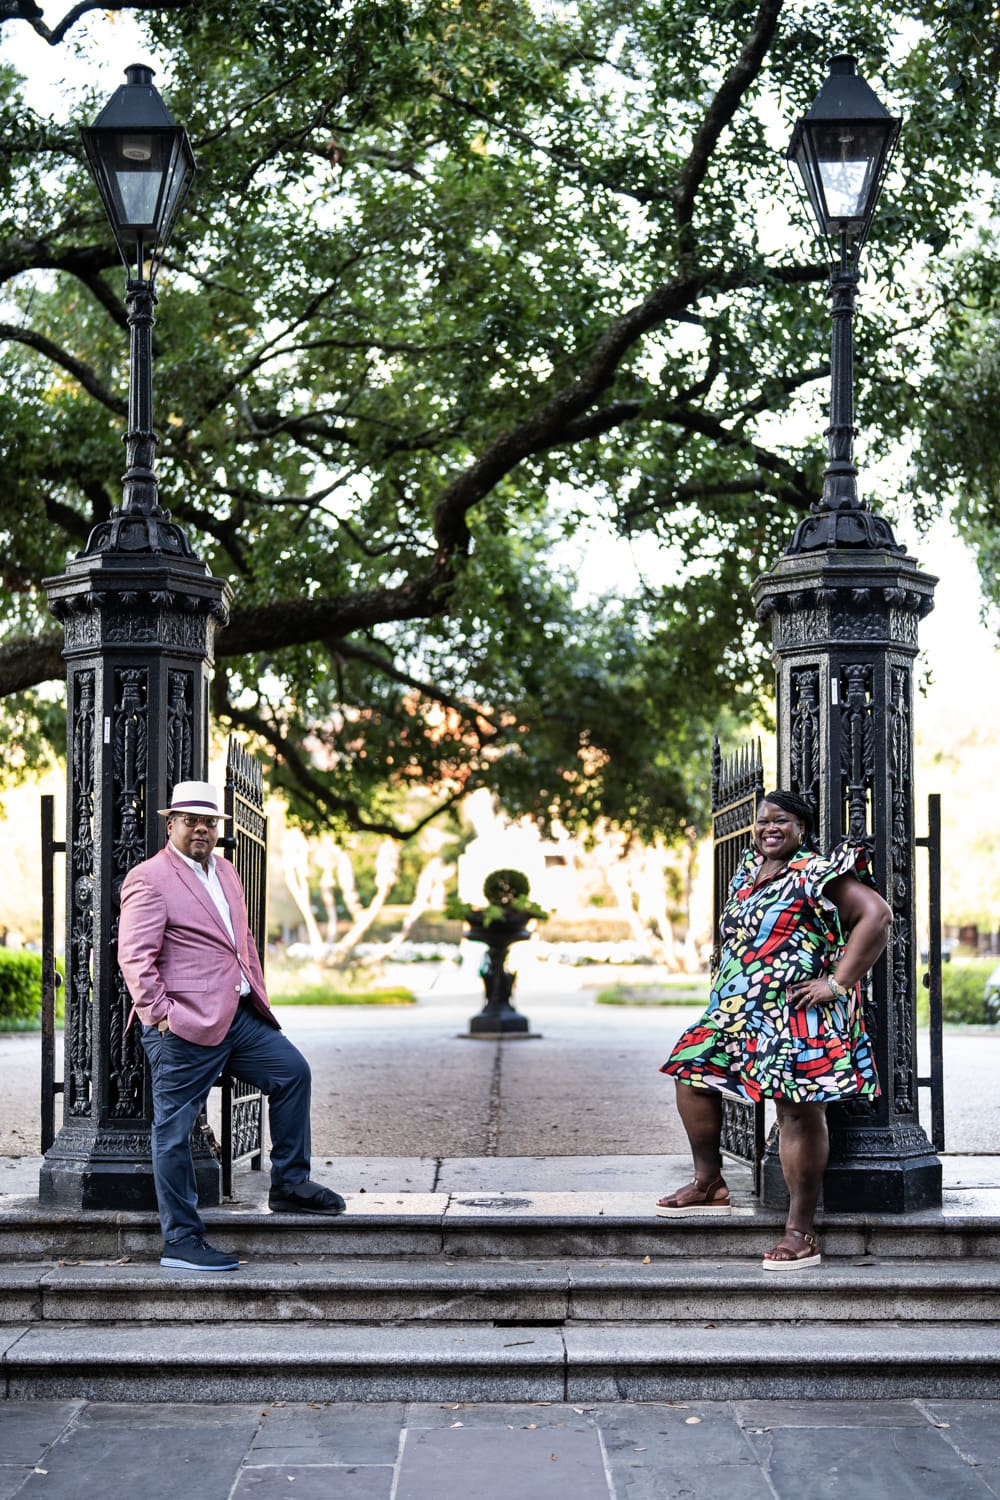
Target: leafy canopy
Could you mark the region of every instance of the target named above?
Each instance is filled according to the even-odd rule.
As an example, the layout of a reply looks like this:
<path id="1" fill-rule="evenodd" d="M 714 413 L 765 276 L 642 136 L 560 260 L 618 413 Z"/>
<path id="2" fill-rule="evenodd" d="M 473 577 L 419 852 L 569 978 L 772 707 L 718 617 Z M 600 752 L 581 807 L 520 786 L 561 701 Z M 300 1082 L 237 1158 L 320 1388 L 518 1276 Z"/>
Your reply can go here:
<path id="1" fill-rule="evenodd" d="M 436 789 L 425 819 L 480 783 L 496 787 L 508 807 L 582 827 L 603 816 L 639 833 L 674 835 L 700 815 L 712 724 L 759 701 L 768 677 L 761 637 L 746 612 L 749 582 L 776 558 L 820 487 L 828 330 L 824 263 L 799 221 L 780 151 L 838 49 L 853 51 L 878 94 L 907 120 L 869 255 L 858 333 L 859 406 L 869 460 L 882 458 L 925 421 L 919 371 L 956 372 L 927 339 L 950 309 L 945 274 L 897 275 L 900 264 L 942 264 L 976 214 L 975 194 L 997 155 L 997 121 L 973 8 L 723 0 L 543 4 L 514 0 L 251 0 L 132 3 L 170 109 L 192 137 L 200 172 L 158 283 L 156 396 L 161 493 L 203 557 L 237 591 L 233 624 L 219 636 L 214 714 L 268 746 L 299 815 L 310 822 L 409 833 L 393 812 L 415 785 Z M 117 503 L 128 377 L 122 278 L 76 134 L 118 83 L 97 68 L 57 118 L 34 113 L 13 67 L 0 64 L 0 535 L 4 584 L 0 669 L 9 732 L 44 734 L 62 662 L 41 587 Z M 578 589 L 575 560 L 589 550 L 588 573 L 612 536 L 660 549 L 659 578 L 616 589 L 609 550 L 606 598 Z M 59 18 L 28 4 L 9 22 L 98 58 L 109 15 L 86 4 Z M 957 430 L 940 458 L 955 486 L 993 480 Z"/>

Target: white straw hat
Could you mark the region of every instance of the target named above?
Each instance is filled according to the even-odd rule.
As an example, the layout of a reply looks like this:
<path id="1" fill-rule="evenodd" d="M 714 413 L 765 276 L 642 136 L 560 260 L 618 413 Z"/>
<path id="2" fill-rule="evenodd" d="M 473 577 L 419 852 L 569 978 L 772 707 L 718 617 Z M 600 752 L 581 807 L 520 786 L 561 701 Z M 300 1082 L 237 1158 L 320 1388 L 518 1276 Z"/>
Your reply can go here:
<path id="1" fill-rule="evenodd" d="M 169 816 L 173 814 L 184 813 L 200 814 L 219 818 L 230 817 L 218 805 L 218 795 L 216 787 L 207 781 L 183 781 L 176 784 L 172 793 L 169 807 L 157 809 L 161 815 Z"/>

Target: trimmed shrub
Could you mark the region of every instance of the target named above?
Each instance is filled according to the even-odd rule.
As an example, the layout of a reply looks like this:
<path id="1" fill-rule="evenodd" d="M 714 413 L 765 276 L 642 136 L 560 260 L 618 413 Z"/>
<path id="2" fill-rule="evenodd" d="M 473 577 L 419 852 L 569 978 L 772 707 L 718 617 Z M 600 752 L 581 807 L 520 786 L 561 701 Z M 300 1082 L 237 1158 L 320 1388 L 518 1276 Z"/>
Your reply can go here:
<path id="1" fill-rule="evenodd" d="M 0 1029 L 7 1023 L 22 1023 L 37 1020 L 41 1010 L 42 961 L 40 954 L 0 948 Z"/>
<path id="2" fill-rule="evenodd" d="M 483 893 L 488 904 L 501 906 L 514 905 L 519 901 L 527 899 L 530 894 L 530 884 L 528 878 L 522 871 L 515 869 L 497 869 L 486 876 L 483 887 Z"/>
<path id="3" fill-rule="evenodd" d="M 942 965 L 942 1014 L 944 1023 L 982 1025 L 993 1018 L 987 1017 L 984 1003 L 986 981 L 995 966 L 995 960 L 950 963 Z M 918 976 L 917 1015 L 919 1023 L 926 1024 L 929 1016 L 929 995 L 923 982 L 924 975 L 922 971 Z"/>

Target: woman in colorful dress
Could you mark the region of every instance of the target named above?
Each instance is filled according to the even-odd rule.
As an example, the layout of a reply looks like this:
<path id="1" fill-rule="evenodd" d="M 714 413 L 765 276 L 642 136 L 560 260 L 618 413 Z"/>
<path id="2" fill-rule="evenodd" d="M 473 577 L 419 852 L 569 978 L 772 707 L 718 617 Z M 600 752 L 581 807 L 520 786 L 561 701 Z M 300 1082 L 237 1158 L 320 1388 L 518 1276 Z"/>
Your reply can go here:
<path id="1" fill-rule="evenodd" d="M 784 1235 L 763 1258 L 764 1270 L 787 1271 L 819 1265 L 820 1255 L 814 1232 L 814 1214 L 829 1153 L 825 1104 L 840 1099 L 877 1096 L 879 1089 L 871 1046 L 863 1021 L 859 984 L 887 945 L 893 915 L 883 898 L 859 877 L 867 874 L 862 850 L 843 844 L 827 859 L 815 850 L 810 806 L 792 793 L 768 792 L 758 809 L 752 841 L 733 879 L 720 923 L 721 957 L 706 1012 L 680 1038 L 661 1071 L 675 1078 L 678 1110 L 692 1149 L 695 1180 L 658 1201 L 657 1214 L 672 1216 L 729 1214 L 731 1199 L 723 1177 L 720 1147 L 723 1097 L 753 1102 L 773 1098 L 777 1109 L 780 1160 L 790 1199 Z"/>

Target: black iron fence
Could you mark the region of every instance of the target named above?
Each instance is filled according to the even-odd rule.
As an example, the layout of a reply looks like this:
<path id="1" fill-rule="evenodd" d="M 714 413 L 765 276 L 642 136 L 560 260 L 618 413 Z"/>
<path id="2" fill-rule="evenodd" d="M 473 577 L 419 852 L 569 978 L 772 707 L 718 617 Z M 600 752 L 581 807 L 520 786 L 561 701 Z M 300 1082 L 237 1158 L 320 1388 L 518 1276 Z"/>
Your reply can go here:
<path id="1" fill-rule="evenodd" d="M 723 756 L 717 736 L 713 744 L 711 787 L 713 843 L 713 938 L 712 971 L 713 979 L 720 960 L 719 923 L 733 877 L 751 837 L 758 804 L 764 792 L 760 742 L 744 747 L 730 756 Z M 748 1164 L 752 1170 L 755 1195 L 760 1193 L 765 1131 L 764 1104 L 724 1099 L 721 1147 L 724 1154 Z"/>
<path id="2" fill-rule="evenodd" d="M 268 832 L 265 814 L 262 765 L 231 736 L 227 752 L 224 810 L 229 816 L 224 853 L 234 866 L 244 888 L 250 928 L 263 966 L 266 958 L 266 920 Z M 222 1131 L 221 1154 L 223 1195 L 232 1197 L 233 1171 L 237 1165 L 248 1164 L 259 1171 L 262 1164 L 263 1122 L 263 1095 L 252 1085 L 226 1072 L 222 1079 Z"/>
<path id="3" fill-rule="evenodd" d="M 925 848 L 928 853 L 928 939 L 927 970 L 924 980 L 929 992 L 929 1074 L 917 1079 L 918 1088 L 927 1088 L 930 1093 L 930 1138 L 935 1151 L 942 1152 L 945 1147 L 943 1058 L 942 934 L 941 913 L 941 801 L 939 793 L 928 796 L 928 834 L 914 840 L 916 848 Z"/>
<path id="4" fill-rule="evenodd" d="M 55 799 L 51 794 L 41 796 L 42 928 L 41 1078 L 41 1149 L 43 1156 L 55 1140 L 55 1099 L 63 1090 L 63 1083 L 55 1079 L 56 1044 L 55 1039 L 56 991 L 61 979 L 56 966 L 54 908 L 55 874 L 55 856 L 65 853 L 65 843 L 55 839 Z"/>

